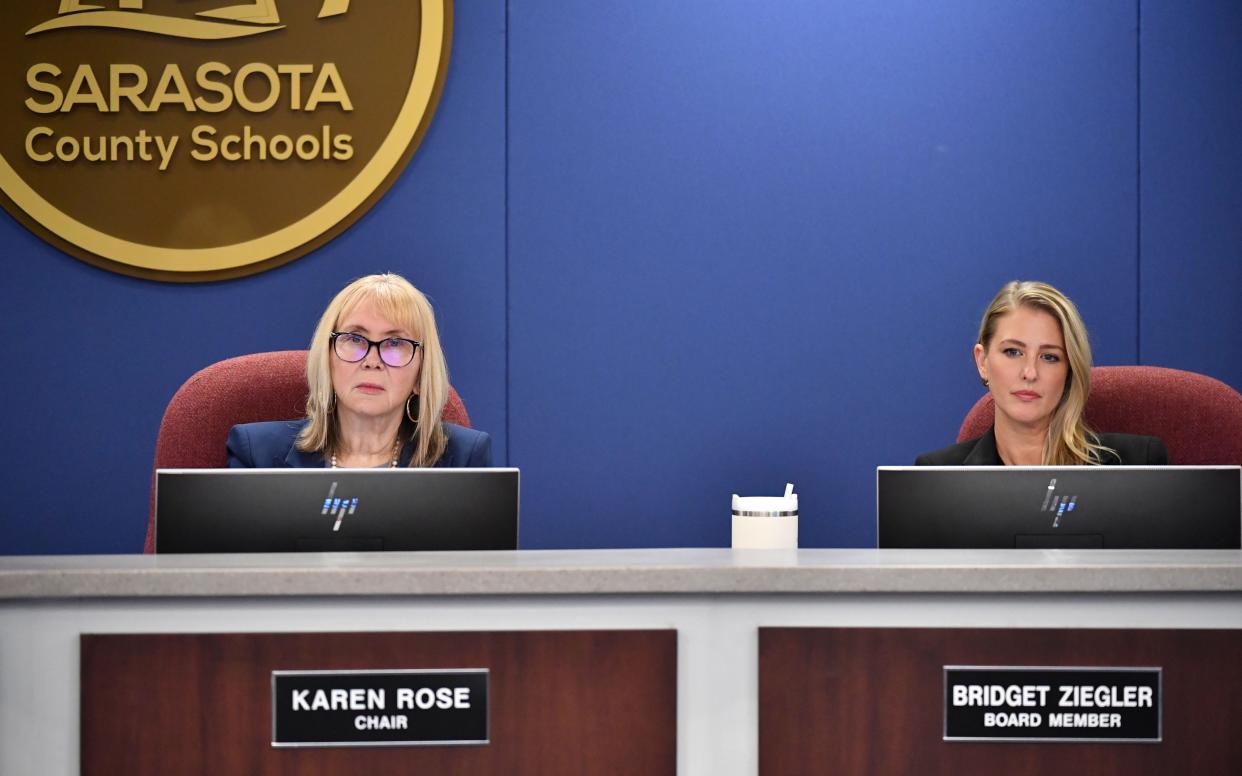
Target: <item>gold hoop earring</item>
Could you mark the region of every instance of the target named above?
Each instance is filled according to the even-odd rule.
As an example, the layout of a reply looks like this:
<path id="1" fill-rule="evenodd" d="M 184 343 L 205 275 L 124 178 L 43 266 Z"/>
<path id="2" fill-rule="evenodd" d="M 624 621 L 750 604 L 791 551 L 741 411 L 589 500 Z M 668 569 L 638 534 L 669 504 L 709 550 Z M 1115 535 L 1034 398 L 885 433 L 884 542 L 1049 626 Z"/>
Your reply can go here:
<path id="1" fill-rule="evenodd" d="M 411 422 L 417 424 L 418 420 L 417 402 L 414 406 L 414 412 L 411 411 L 411 401 L 417 397 L 417 394 L 412 394 L 407 398 L 406 407 L 406 416 Z"/>
<path id="2" fill-rule="evenodd" d="M 990 385 L 989 380 L 986 378 L 981 378 L 981 382 L 984 387 L 989 387 Z"/>

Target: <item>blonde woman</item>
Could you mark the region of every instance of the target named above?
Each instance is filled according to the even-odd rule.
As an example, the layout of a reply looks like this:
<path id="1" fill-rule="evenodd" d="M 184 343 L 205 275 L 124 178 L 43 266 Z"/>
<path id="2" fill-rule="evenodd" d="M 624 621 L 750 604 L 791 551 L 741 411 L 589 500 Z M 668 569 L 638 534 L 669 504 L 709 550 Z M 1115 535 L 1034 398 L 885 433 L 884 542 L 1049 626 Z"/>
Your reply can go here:
<path id="1" fill-rule="evenodd" d="M 305 419 L 237 425 L 230 430 L 227 444 L 230 467 L 293 468 L 322 467 L 486 467 L 491 465 L 491 439 L 486 433 L 442 421 L 442 411 L 449 392 L 447 369 L 438 338 L 433 311 L 425 296 L 405 279 L 392 273 L 362 277 L 342 289 L 324 311 L 311 342 L 307 364 L 309 392 Z"/>
<path id="2" fill-rule="evenodd" d="M 1085 326 L 1074 304 L 1057 289 L 1045 283 L 1012 281 L 1003 287 L 985 311 L 973 356 L 981 381 L 988 388 L 995 405 L 994 427 L 981 437 L 917 457 L 917 465 L 1099 465 L 1103 464 L 1158 465 L 1169 463 L 1165 445 L 1156 437 L 1092 432 L 1082 419 L 1090 389 L 1092 358 Z"/>

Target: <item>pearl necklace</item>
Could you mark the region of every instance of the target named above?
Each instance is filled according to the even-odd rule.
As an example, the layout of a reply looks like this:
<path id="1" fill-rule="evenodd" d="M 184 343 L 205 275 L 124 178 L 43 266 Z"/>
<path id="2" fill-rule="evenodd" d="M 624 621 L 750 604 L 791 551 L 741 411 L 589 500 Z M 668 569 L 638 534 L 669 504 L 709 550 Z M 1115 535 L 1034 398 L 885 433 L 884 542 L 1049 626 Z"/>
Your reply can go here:
<path id="1" fill-rule="evenodd" d="M 401 447 L 401 441 L 399 437 L 394 443 L 393 456 L 388 468 L 395 468 L 398 466 Z M 335 453 L 333 453 L 330 459 L 330 464 L 329 468 L 335 469 L 338 468 L 337 458 Z"/>

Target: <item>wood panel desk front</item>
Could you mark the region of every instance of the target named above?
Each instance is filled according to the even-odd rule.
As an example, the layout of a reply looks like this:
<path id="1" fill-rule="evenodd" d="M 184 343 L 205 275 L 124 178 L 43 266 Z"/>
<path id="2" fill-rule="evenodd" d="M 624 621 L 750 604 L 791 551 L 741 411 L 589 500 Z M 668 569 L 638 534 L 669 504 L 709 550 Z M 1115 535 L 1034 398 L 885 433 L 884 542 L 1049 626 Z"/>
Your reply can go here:
<path id="1" fill-rule="evenodd" d="M 86 634 L 161 634 L 667 630 L 676 630 L 676 772 L 692 776 L 751 776 L 760 768 L 759 645 L 762 628 L 1137 629 L 1242 631 L 1242 552 L 891 551 L 857 550 L 752 551 L 692 550 L 527 551 L 509 553 L 155 557 L 129 556 L 0 558 L 0 774 L 79 774 L 81 635 Z"/>

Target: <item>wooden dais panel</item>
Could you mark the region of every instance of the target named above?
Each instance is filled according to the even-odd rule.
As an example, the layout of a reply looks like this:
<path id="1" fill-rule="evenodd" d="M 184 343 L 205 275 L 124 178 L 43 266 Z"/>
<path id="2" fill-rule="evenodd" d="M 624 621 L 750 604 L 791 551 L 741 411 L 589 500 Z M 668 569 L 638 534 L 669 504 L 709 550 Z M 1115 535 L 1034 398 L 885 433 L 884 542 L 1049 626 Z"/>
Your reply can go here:
<path id="1" fill-rule="evenodd" d="M 1147 774 L 1242 774 L 1242 631 L 1174 630 L 838 628 L 761 628 L 759 636 L 759 743 L 761 776 L 825 775 L 950 774 L 1141 776 Z M 1163 741 L 1159 743 L 987 743 L 943 741 L 943 669 L 945 665 L 1126 667 L 1163 667 Z"/>
<path id="2" fill-rule="evenodd" d="M 598 773 L 676 774 L 676 631 L 653 631 L 576 631 L 381 633 L 182 634 L 86 635 L 81 636 L 81 773 L 87 776 L 277 775 L 324 776 L 365 773 L 486 774 L 539 775 Z M 280 749 L 271 747 L 271 670 L 404 669 L 409 668 L 490 668 L 490 745 Z"/>

